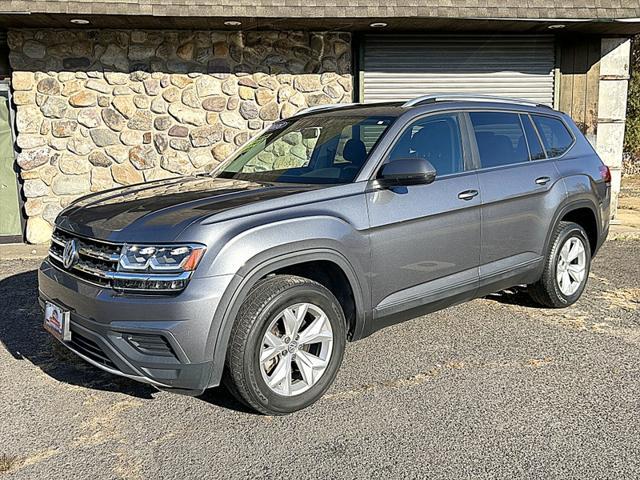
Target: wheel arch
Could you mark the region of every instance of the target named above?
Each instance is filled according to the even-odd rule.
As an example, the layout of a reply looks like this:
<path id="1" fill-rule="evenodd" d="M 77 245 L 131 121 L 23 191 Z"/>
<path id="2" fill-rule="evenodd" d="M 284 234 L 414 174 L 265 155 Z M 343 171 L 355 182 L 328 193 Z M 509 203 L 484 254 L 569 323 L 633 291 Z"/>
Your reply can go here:
<path id="1" fill-rule="evenodd" d="M 600 220 L 597 208 L 593 201 L 585 199 L 572 201 L 565 204 L 557 211 L 551 224 L 551 227 L 547 233 L 544 248 L 545 255 L 548 250 L 553 234 L 560 221 L 570 221 L 581 225 L 587 233 L 590 245 L 592 256 L 594 256 L 599 248 L 600 230 Z"/>
<path id="2" fill-rule="evenodd" d="M 222 377 L 231 329 L 241 304 L 258 281 L 272 274 L 283 273 L 290 273 L 295 267 L 306 264 L 316 264 L 320 262 L 326 262 L 334 266 L 343 274 L 349 285 L 353 299 L 354 309 L 352 321 L 352 325 L 347 325 L 351 339 L 356 339 L 361 336 L 366 319 L 368 297 L 366 285 L 361 285 L 360 277 L 350 262 L 339 252 L 330 248 L 315 248 L 303 250 L 296 250 L 289 247 L 286 252 L 271 256 L 266 259 L 253 259 L 245 264 L 241 270 L 235 275 L 234 279 L 223 295 L 220 303 L 227 307 L 217 312 L 207 342 L 207 353 L 213 356 L 213 367 L 209 386 L 218 386 Z"/>
<path id="3" fill-rule="evenodd" d="M 591 254 L 594 255 L 597 250 L 598 238 L 598 229 L 596 216 L 593 210 L 586 206 L 582 206 L 568 211 L 561 217 L 560 221 L 567 221 L 575 223 L 581 226 L 587 234 L 590 245 Z"/>

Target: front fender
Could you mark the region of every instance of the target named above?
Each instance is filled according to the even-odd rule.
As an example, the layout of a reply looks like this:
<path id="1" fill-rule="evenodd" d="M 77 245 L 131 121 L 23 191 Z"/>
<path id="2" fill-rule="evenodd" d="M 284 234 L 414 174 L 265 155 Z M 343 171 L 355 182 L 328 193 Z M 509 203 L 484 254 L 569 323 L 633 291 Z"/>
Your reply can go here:
<path id="1" fill-rule="evenodd" d="M 369 262 L 369 246 L 368 239 L 343 219 L 321 215 L 279 220 L 256 226 L 242 232 L 230 239 L 219 252 L 208 267 L 211 274 L 237 274 L 244 277 L 253 265 L 290 252 L 322 248 L 339 252 L 353 264 L 355 270 L 362 270 L 363 262 Z"/>
<path id="2" fill-rule="evenodd" d="M 240 234 L 228 241 L 213 261 L 210 268 L 216 272 L 233 272 L 234 276 L 221 299 L 220 306 L 215 313 L 207 339 L 205 352 L 209 358 L 213 357 L 214 366 L 209 384 L 213 386 L 218 385 L 222 375 L 231 329 L 239 308 L 255 283 L 269 273 L 285 267 L 301 263 L 320 260 L 332 262 L 339 266 L 345 274 L 353 291 L 356 308 L 356 323 L 353 338 L 358 338 L 363 330 L 367 314 L 371 309 L 370 289 L 367 280 L 368 276 L 365 266 L 369 264 L 370 254 L 368 239 L 343 220 L 326 216 L 316 216 L 284 220 L 255 227 Z"/>

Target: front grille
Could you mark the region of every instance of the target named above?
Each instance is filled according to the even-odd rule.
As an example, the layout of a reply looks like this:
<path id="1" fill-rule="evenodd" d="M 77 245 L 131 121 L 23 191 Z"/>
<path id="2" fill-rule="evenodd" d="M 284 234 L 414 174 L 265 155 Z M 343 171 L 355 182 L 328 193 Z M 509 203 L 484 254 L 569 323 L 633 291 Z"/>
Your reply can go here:
<path id="1" fill-rule="evenodd" d="M 69 342 L 71 347 L 79 353 L 104 366 L 114 370 L 119 370 L 116 366 L 107 356 L 98 344 L 76 332 L 77 331 L 72 331 L 71 341 Z"/>
<path id="2" fill-rule="evenodd" d="M 107 287 L 113 286 L 109 274 L 116 272 L 121 248 L 121 245 L 113 244 L 75 236 L 57 228 L 53 233 L 49 256 L 55 266 L 64 270 L 68 270 L 63 266 L 63 254 L 66 243 L 74 238 L 77 246 L 78 259 L 74 265 L 70 268 L 76 276 L 92 283 Z"/>

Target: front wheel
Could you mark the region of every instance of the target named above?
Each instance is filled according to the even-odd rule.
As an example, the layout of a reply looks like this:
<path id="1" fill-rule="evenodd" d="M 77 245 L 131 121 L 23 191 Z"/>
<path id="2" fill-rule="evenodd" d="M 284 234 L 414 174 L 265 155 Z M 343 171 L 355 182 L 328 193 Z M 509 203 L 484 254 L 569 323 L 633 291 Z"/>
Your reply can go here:
<path id="1" fill-rule="evenodd" d="M 227 357 L 225 382 L 231 391 L 241 401 L 259 412 L 272 415 L 283 415 L 306 407 L 318 400 L 333 382 L 342 360 L 346 338 L 345 318 L 339 303 L 330 291 L 316 282 L 305 278 L 288 275 L 277 275 L 260 282 L 250 293 L 240 309 L 232 330 Z"/>
<path id="2" fill-rule="evenodd" d="M 528 288 L 529 293 L 533 300 L 543 306 L 551 308 L 559 308 L 566 307 L 574 303 L 579 299 L 585 288 L 590 269 L 591 257 L 590 244 L 585 230 L 576 223 L 563 221 L 558 224 L 554 233 L 545 262 L 544 270 L 540 280 Z"/>

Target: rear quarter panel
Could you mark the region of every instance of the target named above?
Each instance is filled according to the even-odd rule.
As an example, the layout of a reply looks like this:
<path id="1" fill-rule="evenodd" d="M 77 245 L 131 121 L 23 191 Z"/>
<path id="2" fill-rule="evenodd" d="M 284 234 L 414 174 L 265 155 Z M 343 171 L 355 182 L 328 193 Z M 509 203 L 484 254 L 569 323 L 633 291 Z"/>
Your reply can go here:
<path id="1" fill-rule="evenodd" d="M 606 232 L 609 226 L 610 216 L 611 187 L 603 181 L 601 170 L 603 163 L 593 147 L 583 135 L 575 124 L 568 116 L 564 114 L 564 118 L 576 138 L 576 142 L 573 148 L 564 156 L 556 160 L 557 167 L 564 181 L 567 192 L 566 204 L 582 202 L 592 204 L 597 218 L 599 233 Z"/>

